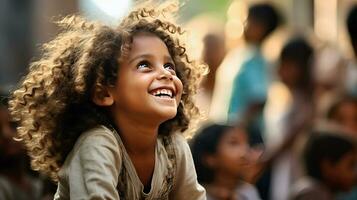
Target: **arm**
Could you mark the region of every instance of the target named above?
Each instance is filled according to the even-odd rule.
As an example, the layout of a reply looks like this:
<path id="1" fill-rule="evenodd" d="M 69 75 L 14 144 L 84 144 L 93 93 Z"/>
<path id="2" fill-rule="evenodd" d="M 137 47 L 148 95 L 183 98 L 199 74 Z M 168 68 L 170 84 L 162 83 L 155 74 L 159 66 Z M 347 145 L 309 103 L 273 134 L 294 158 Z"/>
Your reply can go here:
<path id="1" fill-rule="evenodd" d="M 70 195 L 70 199 L 103 199 L 118 200 L 119 196 L 116 189 L 118 181 L 119 172 L 121 164 L 121 158 L 118 145 L 114 136 L 101 130 L 100 132 L 95 132 L 85 138 L 79 146 L 68 168 L 68 180 Z"/>
<path id="2" fill-rule="evenodd" d="M 276 147 L 264 153 L 260 158 L 255 164 L 254 171 L 255 169 L 255 174 L 252 179 L 251 183 L 254 183 L 264 171 L 264 170 L 272 165 L 279 156 L 288 150 L 294 145 L 296 140 L 302 135 L 308 133 L 306 132 L 312 128 L 313 122 L 314 113 L 313 108 L 308 107 L 299 109 L 305 115 L 301 117 L 296 117 L 294 121 L 290 125 L 284 133 L 285 137 L 281 143 Z"/>
<path id="3" fill-rule="evenodd" d="M 198 183 L 195 168 L 193 162 L 192 155 L 189 147 L 185 139 L 180 135 L 174 135 L 174 142 L 177 143 L 177 149 L 176 153 L 177 161 L 177 167 L 175 177 L 175 181 L 174 186 L 169 199 L 175 199 L 179 200 L 183 199 L 188 200 L 205 200 L 206 196 L 204 188 Z"/>

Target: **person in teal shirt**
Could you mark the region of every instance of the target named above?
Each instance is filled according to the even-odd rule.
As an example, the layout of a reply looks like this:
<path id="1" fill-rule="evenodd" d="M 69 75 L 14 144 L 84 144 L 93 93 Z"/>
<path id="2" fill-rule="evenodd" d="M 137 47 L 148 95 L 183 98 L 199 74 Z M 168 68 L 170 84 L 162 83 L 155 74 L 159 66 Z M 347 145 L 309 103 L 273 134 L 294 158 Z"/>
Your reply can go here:
<path id="1" fill-rule="evenodd" d="M 249 50 L 248 57 L 243 63 L 240 70 L 236 76 L 233 83 L 233 89 L 230 103 L 228 113 L 228 117 L 229 121 L 236 121 L 239 123 L 243 123 L 247 128 L 249 133 L 250 143 L 253 145 L 264 143 L 263 142 L 261 134 L 261 130 L 263 126 L 263 122 L 262 111 L 265 101 L 267 97 L 268 81 L 267 72 L 267 64 L 258 47 L 250 47 Z"/>
<path id="2" fill-rule="evenodd" d="M 261 47 L 266 38 L 276 29 L 280 22 L 280 18 L 278 13 L 272 5 L 263 3 L 254 5 L 249 8 L 247 21 L 244 33 L 245 40 L 247 44 L 247 50 L 245 56 L 238 72 L 233 82 L 232 93 L 229 105 L 228 114 L 228 120 L 242 125 L 246 127 L 248 132 L 250 144 L 252 145 L 263 144 L 262 133 L 263 123 L 262 112 L 267 97 L 268 81 L 268 68 L 267 63 L 261 52 Z"/>

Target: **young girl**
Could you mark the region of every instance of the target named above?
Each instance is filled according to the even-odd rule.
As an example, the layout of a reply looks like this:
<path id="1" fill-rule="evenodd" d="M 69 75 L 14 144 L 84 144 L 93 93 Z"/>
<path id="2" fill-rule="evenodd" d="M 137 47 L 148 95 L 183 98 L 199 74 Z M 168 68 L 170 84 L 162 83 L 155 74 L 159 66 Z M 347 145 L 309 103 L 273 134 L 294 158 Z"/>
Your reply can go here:
<path id="1" fill-rule="evenodd" d="M 174 24 L 169 15 L 178 7 L 173 1 L 168 4 L 154 5 L 143 5 L 130 13 L 116 29 L 97 23 L 88 22 L 78 17 L 67 17 L 59 23 L 65 29 L 55 39 L 44 45 L 44 51 L 41 59 L 31 64 L 29 72 L 13 95 L 11 106 L 12 115 L 19 123 L 19 136 L 26 144 L 31 157 L 33 168 L 49 175 L 58 182 L 58 188 L 54 199 L 205 199 L 205 191 L 197 182 L 193 163 L 189 148 L 183 137 L 175 132 L 181 132 L 187 129 L 191 118 L 197 115 L 198 111 L 192 101 L 192 97 L 197 87 L 197 82 L 206 67 L 189 60 L 180 37 L 183 33 L 180 27 Z"/>
<path id="2" fill-rule="evenodd" d="M 249 147 L 246 133 L 242 129 L 224 125 L 212 124 L 203 129 L 193 140 L 191 145 L 195 166 L 197 170 L 198 180 L 207 190 L 207 200 L 235 200 L 239 199 L 256 200 L 260 199 L 259 195 L 255 187 L 243 181 L 250 173 L 252 169 L 250 163 L 252 157 L 257 157 L 249 153 Z"/>

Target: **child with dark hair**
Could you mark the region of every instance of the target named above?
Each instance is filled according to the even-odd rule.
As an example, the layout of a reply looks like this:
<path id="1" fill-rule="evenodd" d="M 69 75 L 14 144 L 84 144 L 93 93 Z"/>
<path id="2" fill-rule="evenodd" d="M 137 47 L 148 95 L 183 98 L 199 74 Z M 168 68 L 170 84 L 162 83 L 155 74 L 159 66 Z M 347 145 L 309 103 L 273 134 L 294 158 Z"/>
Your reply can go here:
<path id="1" fill-rule="evenodd" d="M 307 92 L 305 93 L 311 92 L 312 86 L 313 88 L 312 69 L 313 55 L 314 51 L 310 44 L 303 38 L 297 37 L 290 40 L 283 48 L 280 55 L 279 76 L 284 84 L 293 92 Z"/>
<path id="2" fill-rule="evenodd" d="M 249 8 L 247 22 L 244 31 L 244 37 L 247 44 L 247 51 L 240 55 L 244 58 L 238 71 L 233 81 L 231 97 L 229 101 L 228 116 L 228 121 L 235 121 L 247 127 L 249 138 L 249 142 L 253 145 L 259 145 L 263 143 L 262 131 L 263 127 L 262 112 L 265 104 L 267 93 L 269 75 L 268 72 L 268 64 L 262 54 L 261 47 L 266 38 L 276 29 L 280 22 L 280 17 L 276 9 L 272 5 L 263 3 L 253 5 Z"/>
<path id="3" fill-rule="evenodd" d="M 271 199 L 285 199 L 289 196 L 290 185 L 300 176 L 301 168 L 298 163 L 297 146 L 303 135 L 309 129 L 314 117 L 313 84 L 312 73 L 313 49 L 309 43 L 302 37 L 294 37 L 285 44 L 280 54 L 278 70 L 278 74 L 281 81 L 288 89 L 292 100 L 280 123 L 281 136 L 282 140 L 272 149 L 266 155 L 266 166 L 272 166 L 271 191 Z"/>
<path id="4" fill-rule="evenodd" d="M 352 96 L 345 96 L 336 100 L 327 111 L 327 121 L 332 122 L 337 125 L 339 129 L 345 130 L 346 134 L 354 138 L 357 138 L 357 98 Z M 357 198 L 357 183 L 352 190 L 353 191 L 341 193 L 338 197 L 338 199 L 345 200 L 353 200 Z"/>
<path id="5" fill-rule="evenodd" d="M 59 24 L 63 31 L 51 41 L 43 45 L 43 53 L 39 60 L 32 63 L 27 74 L 14 92 L 10 104 L 11 114 L 19 124 L 18 138 L 24 141 L 32 160 L 32 167 L 48 175 L 59 184 L 54 199 L 134 199 L 205 199 L 205 191 L 198 183 L 189 147 L 181 133 L 188 129 L 191 120 L 198 116 L 198 110 L 193 101 L 202 73 L 206 70 L 206 66 L 189 59 L 183 38 L 184 31 L 173 19 L 179 7 L 178 1 L 167 1 L 163 3 L 152 1 L 143 1 L 124 18 L 116 28 L 96 22 L 92 22 L 76 16 L 64 18 Z"/>
<path id="6" fill-rule="evenodd" d="M 245 29 L 244 37 L 248 42 L 252 42 L 258 44 L 263 42 L 266 38 L 268 36 L 275 30 L 280 23 L 281 19 L 278 13 L 275 8 L 271 5 L 266 3 L 262 3 L 260 4 L 256 4 L 249 7 L 248 11 L 247 26 Z"/>
<path id="7" fill-rule="evenodd" d="M 243 181 L 245 177 L 249 172 L 250 161 L 249 154 L 249 146 L 246 133 L 241 129 L 226 125 L 212 124 L 199 131 L 201 132 L 193 138 L 191 145 L 192 152 L 199 182 L 204 185 L 207 191 L 207 200 L 221 200 L 226 199 L 235 200 L 240 199 L 256 200 L 260 198 L 255 187 Z"/>
<path id="8" fill-rule="evenodd" d="M 328 120 L 332 121 L 346 129 L 352 133 L 355 133 L 355 137 L 357 137 L 357 97 L 347 96 L 341 98 L 334 102 L 328 110 L 327 112 L 327 116 Z"/>
<path id="9" fill-rule="evenodd" d="M 357 165 L 356 148 L 355 140 L 348 138 L 340 133 L 332 133 L 321 131 L 312 134 L 305 146 L 303 156 L 307 177 L 300 180 L 294 185 L 291 195 L 291 200 L 307 200 L 314 199 L 329 200 L 335 199 L 335 194 L 340 191 L 347 191 L 351 189 L 356 182 L 357 178 L 356 169 Z"/>

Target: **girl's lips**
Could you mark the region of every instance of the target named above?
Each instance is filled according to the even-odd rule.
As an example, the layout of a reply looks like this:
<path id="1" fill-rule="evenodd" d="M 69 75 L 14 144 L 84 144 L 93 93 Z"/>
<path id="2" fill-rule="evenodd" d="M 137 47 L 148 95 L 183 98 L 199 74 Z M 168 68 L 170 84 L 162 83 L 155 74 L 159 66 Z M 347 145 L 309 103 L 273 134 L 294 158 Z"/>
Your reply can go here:
<path id="1" fill-rule="evenodd" d="M 162 97 L 160 96 L 172 98 L 174 97 L 172 90 L 164 89 L 158 89 L 151 92 L 151 94 L 155 96 L 159 96 Z"/>
<path id="2" fill-rule="evenodd" d="M 162 94 L 170 96 L 170 98 L 174 98 L 176 95 L 176 91 L 174 87 L 166 86 L 161 86 L 163 87 L 158 87 L 154 89 L 149 91 L 150 94 L 156 96 L 160 94 Z"/>

